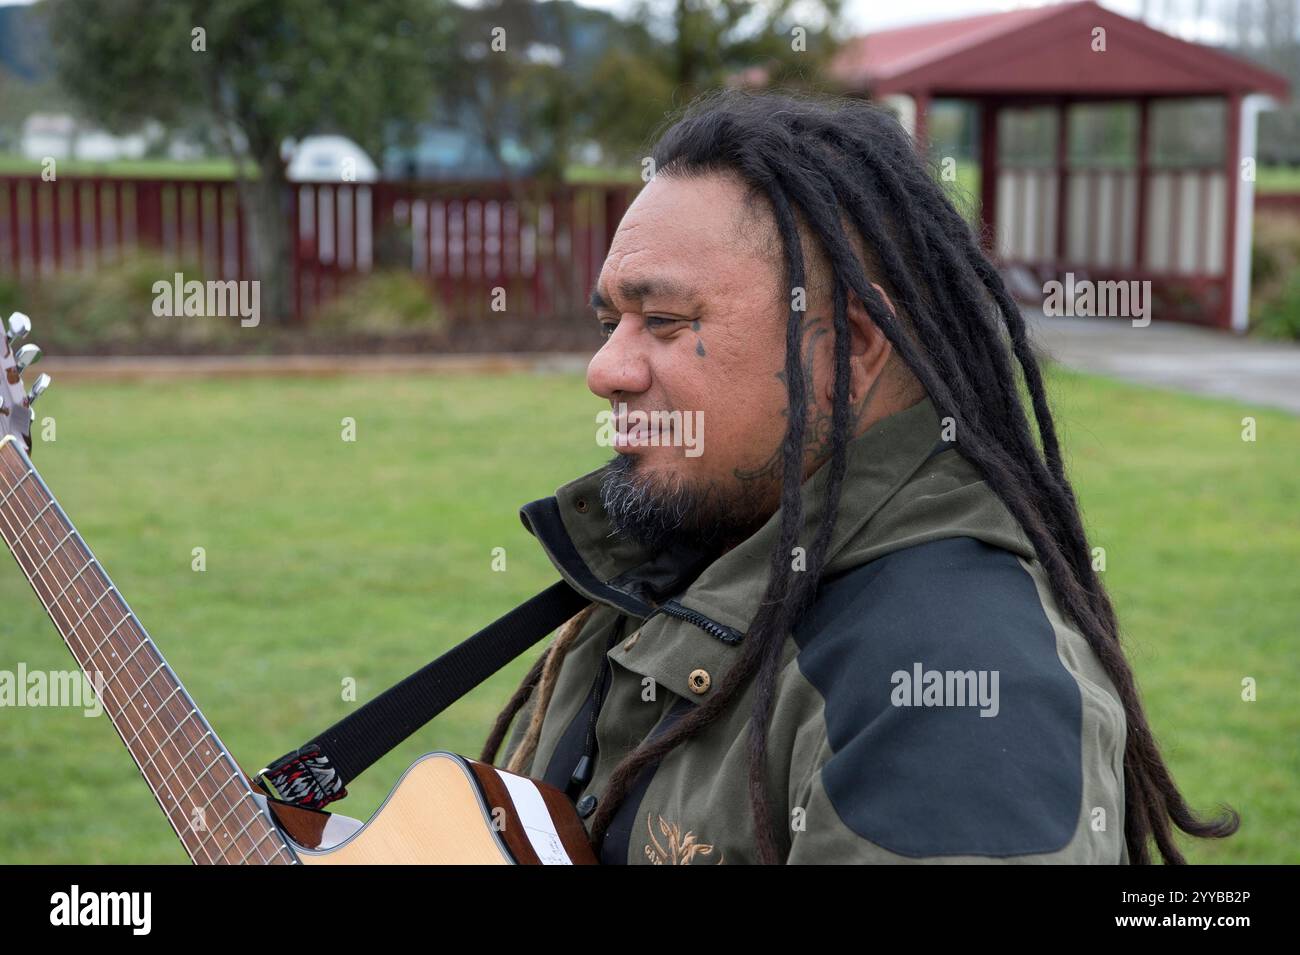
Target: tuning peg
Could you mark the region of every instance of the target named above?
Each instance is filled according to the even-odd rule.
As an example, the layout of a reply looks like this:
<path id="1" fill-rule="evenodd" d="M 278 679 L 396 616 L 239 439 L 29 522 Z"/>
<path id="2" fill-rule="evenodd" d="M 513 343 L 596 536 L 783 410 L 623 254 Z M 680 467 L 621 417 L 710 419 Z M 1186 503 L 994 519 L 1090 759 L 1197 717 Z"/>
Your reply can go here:
<path id="1" fill-rule="evenodd" d="M 33 385 L 27 396 L 27 403 L 29 407 L 33 404 L 38 397 L 47 390 L 52 380 L 48 374 L 41 374 Z"/>
<path id="2" fill-rule="evenodd" d="M 20 372 L 24 371 L 29 366 L 39 361 L 42 356 L 42 351 L 39 346 L 29 343 L 19 348 L 16 354 L 16 360 L 17 366 Z"/>
<path id="3" fill-rule="evenodd" d="M 31 322 L 28 316 L 20 312 L 13 312 L 8 319 L 7 339 L 12 343 L 21 339 L 31 332 Z"/>

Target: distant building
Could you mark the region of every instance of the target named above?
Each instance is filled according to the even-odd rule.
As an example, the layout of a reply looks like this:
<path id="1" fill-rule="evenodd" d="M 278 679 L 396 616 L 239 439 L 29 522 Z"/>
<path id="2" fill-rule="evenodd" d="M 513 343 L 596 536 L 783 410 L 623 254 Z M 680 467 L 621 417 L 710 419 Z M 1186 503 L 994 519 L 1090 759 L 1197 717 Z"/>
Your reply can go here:
<path id="1" fill-rule="evenodd" d="M 145 156 L 149 141 L 147 136 L 140 133 L 123 136 L 113 135 L 101 129 L 81 125 L 69 114 L 33 113 L 23 123 L 19 146 L 24 158 L 37 162 L 49 157 L 56 159 L 72 159 L 101 162 L 122 159 L 137 159 Z"/>

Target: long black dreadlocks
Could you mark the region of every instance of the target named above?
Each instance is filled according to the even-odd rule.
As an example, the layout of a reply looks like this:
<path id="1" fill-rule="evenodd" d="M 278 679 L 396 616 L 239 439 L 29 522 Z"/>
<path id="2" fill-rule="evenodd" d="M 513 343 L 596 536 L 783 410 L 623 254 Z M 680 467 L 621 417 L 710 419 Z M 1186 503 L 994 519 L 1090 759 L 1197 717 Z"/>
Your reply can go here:
<path id="1" fill-rule="evenodd" d="M 739 177 L 753 197 L 765 199 L 780 235 L 787 288 L 806 287 L 800 227 L 808 229 L 829 264 L 835 337 L 832 430 L 826 507 L 803 572 L 795 573 L 788 559 L 803 523 L 801 495 L 809 385 L 801 363 L 802 312 L 790 308 L 784 364 L 790 411 L 782 450 L 781 537 L 771 556 L 766 590 L 736 662 L 710 697 L 652 743 L 635 748 L 617 764 L 590 827 L 597 844 L 641 771 L 708 726 L 754 681 L 755 689 L 747 746 L 748 788 L 761 862 L 779 862 L 778 840 L 765 787 L 766 741 L 784 639 L 815 597 L 843 486 L 850 421 L 848 295 L 855 295 L 933 401 L 940 415 L 955 419 L 958 446 L 1020 523 L 1032 542 L 1060 607 L 1083 633 L 1121 696 L 1128 725 L 1124 760 L 1125 834 L 1131 863 L 1148 864 L 1151 838 L 1166 863 L 1183 863 L 1170 824 L 1197 837 L 1224 838 L 1238 830 L 1240 819 L 1230 807 L 1208 822 L 1189 810 L 1159 753 L 1122 648 L 1114 609 L 1091 564 L 1089 547 L 1023 317 L 968 224 L 952 205 L 892 113 L 863 101 L 727 90 L 698 97 L 659 138 L 652 152 L 655 174 L 680 177 L 720 174 Z M 535 666 L 495 725 L 483 758 L 491 762 L 509 723 L 538 678 Z M 905 323 L 875 290 L 854 250 L 859 238 L 879 268 Z M 1041 450 L 1029 426 L 1012 360 L 1014 355 L 1032 406 Z M 858 236 L 845 232 L 845 218 Z"/>

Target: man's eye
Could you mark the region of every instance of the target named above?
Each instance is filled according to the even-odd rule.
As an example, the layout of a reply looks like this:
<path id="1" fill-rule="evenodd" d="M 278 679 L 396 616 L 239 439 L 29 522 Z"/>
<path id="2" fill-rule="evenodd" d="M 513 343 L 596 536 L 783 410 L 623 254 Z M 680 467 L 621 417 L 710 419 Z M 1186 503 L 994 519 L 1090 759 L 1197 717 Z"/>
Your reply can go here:
<path id="1" fill-rule="evenodd" d="M 646 327 L 652 330 L 665 330 L 688 320 L 681 318 L 657 316 L 647 316 L 644 320 Z M 600 333 L 602 338 L 609 338 L 617 328 L 618 322 L 614 320 L 599 320 Z"/>

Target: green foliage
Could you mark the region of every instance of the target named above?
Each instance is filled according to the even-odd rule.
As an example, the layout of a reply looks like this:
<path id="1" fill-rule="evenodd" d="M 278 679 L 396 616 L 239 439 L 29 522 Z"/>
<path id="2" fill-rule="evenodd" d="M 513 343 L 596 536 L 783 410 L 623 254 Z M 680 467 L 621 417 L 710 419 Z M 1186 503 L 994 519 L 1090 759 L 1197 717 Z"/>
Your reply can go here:
<path id="1" fill-rule="evenodd" d="M 379 334 L 408 332 L 435 333 L 444 329 L 445 320 L 426 285 L 408 270 L 388 269 L 375 272 L 352 281 L 346 290 L 323 307 L 313 323 L 313 331 Z"/>
<path id="2" fill-rule="evenodd" d="M 326 12 L 316 0 L 47 0 L 59 83 L 104 125 L 119 130 L 152 118 L 173 126 L 200 123 L 215 132 L 232 159 L 255 166 L 257 173 L 247 211 L 256 234 L 257 272 L 262 278 L 262 307 L 272 322 L 289 313 L 288 273 L 289 240 L 279 189 L 283 182 L 282 141 L 331 131 L 351 138 L 376 158 L 391 139 L 407 135 L 430 101 L 430 72 L 451 47 L 445 16 L 451 0 L 368 0 L 364 3 L 331 4 Z"/>
<path id="3" fill-rule="evenodd" d="M 99 265 L 95 272 L 67 272 L 53 280 L 0 280 L 0 313 L 18 310 L 28 313 L 39 326 L 39 342 L 48 354 L 97 354 L 172 349 L 185 352 L 215 348 L 231 342 L 241 331 L 238 317 L 170 317 L 154 315 L 154 282 L 172 282 L 176 273 L 182 273 L 186 281 L 203 279 L 202 270 L 192 263 L 178 263 L 152 252 L 137 252 L 118 261 Z"/>
<path id="4" fill-rule="evenodd" d="M 1300 218 L 1283 214 L 1261 214 L 1256 217 L 1253 240 L 1251 275 L 1251 329 L 1262 337 L 1300 339 Z"/>
<path id="5" fill-rule="evenodd" d="M 28 313 L 39 326 L 40 345 L 50 355 L 138 354 L 143 353 L 224 353 L 313 350 L 352 347 L 364 341 L 366 347 L 383 349 L 386 342 L 401 351 L 404 341 L 427 341 L 445 330 L 447 321 L 427 285 L 406 269 L 384 269 L 352 279 L 319 313 L 307 328 L 242 327 L 239 316 L 155 316 L 154 282 L 173 282 L 177 272 L 186 280 L 204 280 L 202 270 L 191 263 L 174 263 L 156 253 L 143 251 L 90 273 L 70 272 L 55 280 L 22 281 L 0 276 L 0 317 L 16 309 Z"/>
<path id="6" fill-rule="evenodd" d="M 824 83 L 821 71 L 838 46 L 833 31 L 842 0 L 821 0 L 801 4 L 788 0 L 677 0 L 673 5 L 641 3 L 620 44 L 610 44 L 581 100 L 603 147 L 619 161 L 638 161 L 649 149 L 651 133 L 664 122 L 666 116 L 699 93 L 732 83 L 740 76 L 745 82 L 789 88 L 820 88 Z"/>
<path id="7" fill-rule="evenodd" d="M 1294 270 L 1280 286 L 1265 300 L 1258 304 L 1258 332 L 1265 337 L 1293 339 L 1300 340 L 1300 270 Z"/>
<path id="8" fill-rule="evenodd" d="M 389 124 L 415 117 L 428 101 L 427 71 L 447 47 L 444 22 L 445 0 L 369 0 L 365 3 L 331 4 L 327 13 L 313 0 L 47 0 L 59 81 L 101 122 L 112 128 L 130 127 L 147 117 L 174 123 L 197 112 L 213 122 L 234 124 L 247 140 L 249 152 L 260 160 L 277 157 L 281 140 L 326 131 L 340 132 L 377 155 Z"/>

